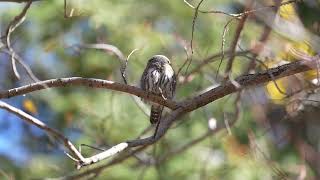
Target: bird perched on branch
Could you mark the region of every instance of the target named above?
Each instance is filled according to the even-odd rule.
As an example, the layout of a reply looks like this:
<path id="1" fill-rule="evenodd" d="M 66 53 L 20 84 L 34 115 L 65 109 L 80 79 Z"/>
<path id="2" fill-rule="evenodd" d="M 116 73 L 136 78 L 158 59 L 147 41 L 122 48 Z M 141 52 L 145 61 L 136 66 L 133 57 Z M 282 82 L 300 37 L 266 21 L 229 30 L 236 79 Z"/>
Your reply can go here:
<path id="1" fill-rule="evenodd" d="M 162 55 L 155 55 L 149 60 L 147 65 L 142 75 L 140 84 L 142 89 L 144 90 L 163 97 L 165 99 L 171 99 L 174 97 L 176 86 L 176 76 L 170 61 L 166 56 Z M 162 113 L 164 106 L 156 103 L 150 102 L 151 106 L 150 122 L 153 124 L 158 123 L 161 118 Z"/>

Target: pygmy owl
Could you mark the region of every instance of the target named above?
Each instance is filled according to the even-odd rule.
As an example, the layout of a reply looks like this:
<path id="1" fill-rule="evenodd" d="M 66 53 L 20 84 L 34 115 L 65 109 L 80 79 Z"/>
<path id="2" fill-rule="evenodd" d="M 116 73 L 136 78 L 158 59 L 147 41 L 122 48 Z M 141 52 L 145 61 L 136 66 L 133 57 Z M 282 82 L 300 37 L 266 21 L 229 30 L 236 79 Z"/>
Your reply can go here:
<path id="1" fill-rule="evenodd" d="M 174 97 L 176 86 L 176 76 L 171 64 L 170 60 L 165 56 L 161 55 L 155 55 L 149 60 L 145 69 L 142 75 L 140 84 L 142 89 L 146 91 L 151 92 L 154 94 L 161 96 L 166 99 L 171 99 Z M 150 102 L 151 106 L 150 122 L 153 124 L 157 123 L 161 118 L 162 113 L 164 106 L 160 105 L 156 103 Z"/>

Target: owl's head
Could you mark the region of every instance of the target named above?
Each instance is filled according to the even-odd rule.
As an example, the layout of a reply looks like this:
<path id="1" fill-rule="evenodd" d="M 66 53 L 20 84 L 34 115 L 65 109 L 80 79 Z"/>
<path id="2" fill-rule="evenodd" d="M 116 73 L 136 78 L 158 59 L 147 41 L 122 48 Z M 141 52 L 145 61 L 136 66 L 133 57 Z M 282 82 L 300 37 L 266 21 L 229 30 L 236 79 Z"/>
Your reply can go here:
<path id="1" fill-rule="evenodd" d="M 167 64 L 171 65 L 171 62 L 170 61 L 166 56 L 162 55 L 154 55 L 150 60 L 149 58 L 148 64 L 151 65 L 151 64 L 154 65 L 161 66 L 165 66 Z"/>

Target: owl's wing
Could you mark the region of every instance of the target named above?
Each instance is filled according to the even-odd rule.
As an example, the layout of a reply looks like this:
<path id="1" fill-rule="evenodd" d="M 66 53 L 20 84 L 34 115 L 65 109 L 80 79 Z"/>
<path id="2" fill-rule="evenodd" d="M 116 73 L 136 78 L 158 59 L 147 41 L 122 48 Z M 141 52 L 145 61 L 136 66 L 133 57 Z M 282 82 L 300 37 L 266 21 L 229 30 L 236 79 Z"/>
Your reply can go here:
<path id="1" fill-rule="evenodd" d="M 172 92 L 172 98 L 173 98 L 175 94 L 177 82 L 176 75 L 175 73 L 172 78 L 172 83 L 171 84 L 172 88 L 171 86 Z"/>

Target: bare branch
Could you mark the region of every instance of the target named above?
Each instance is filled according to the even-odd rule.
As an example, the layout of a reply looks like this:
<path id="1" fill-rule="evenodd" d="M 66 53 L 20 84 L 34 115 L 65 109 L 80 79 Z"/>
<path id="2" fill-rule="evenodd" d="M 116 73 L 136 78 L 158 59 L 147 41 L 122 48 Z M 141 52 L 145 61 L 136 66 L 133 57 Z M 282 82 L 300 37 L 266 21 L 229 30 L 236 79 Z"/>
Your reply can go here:
<path id="1" fill-rule="evenodd" d="M 136 149 L 122 156 L 117 157 L 112 160 L 109 162 L 103 165 L 89 169 L 81 173 L 76 172 L 76 174 L 71 174 L 64 177 L 57 178 L 53 178 L 56 179 L 62 180 L 73 179 L 78 179 L 82 177 L 86 177 L 90 175 L 99 173 L 104 169 L 111 166 L 118 164 L 131 157 L 135 154 L 145 149 L 148 146 L 143 146 Z"/>
<path id="2" fill-rule="evenodd" d="M 129 84 L 127 83 L 126 74 L 126 70 L 128 63 L 129 60 L 132 54 L 133 54 L 140 49 L 134 49 L 134 51 L 133 49 L 129 55 L 128 55 L 124 63 L 123 62 L 120 69 L 121 75 L 125 84 Z"/>
<path id="3" fill-rule="evenodd" d="M 96 155 L 92 156 L 88 158 L 84 158 L 81 154 L 76 148 L 63 134 L 58 131 L 47 126 L 46 124 L 21 110 L 14 107 L 2 101 L 0 101 L 0 108 L 12 113 L 18 116 L 25 121 L 30 124 L 38 127 L 43 130 L 49 134 L 51 134 L 58 138 L 60 140 L 62 140 L 65 146 L 75 157 L 72 156 L 67 153 L 67 157 L 68 156 L 75 161 L 76 161 L 78 170 L 80 167 L 84 166 L 89 165 L 100 161 L 116 154 L 126 149 L 129 145 L 129 143 L 121 143 L 115 146 L 111 147 L 111 148 Z"/>
<path id="4" fill-rule="evenodd" d="M 195 10 L 193 19 L 192 24 L 192 29 L 191 40 L 190 44 L 191 48 L 191 52 L 193 55 L 193 41 L 195 26 L 196 21 L 198 14 L 199 7 L 200 7 L 204 0 L 200 0 L 200 1 L 197 6 L 197 7 L 194 8 Z"/>
<path id="5" fill-rule="evenodd" d="M 222 54 L 218 67 L 216 74 L 216 77 L 215 78 L 217 79 L 219 72 L 219 70 L 220 68 L 225 55 L 225 36 L 228 31 L 228 27 L 234 19 L 233 17 L 232 19 L 231 19 L 225 24 L 222 36 L 221 49 Z M 235 52 L 232 51 L 232 48 L 230 52 L 231 55 L 235 53 Z"/>
<path id="6" fill-rule="evenodd" d="M 59 139 L 62 140 L 66 148 L 68 148 L 71 153 L 75 156 L 76 156 L 77 160 L 82 161 L 84 161 L 85 160 L 83 156 L 79 153 L 75 147 L 63 134 L 58 131 L 47 126 L 46 124 L 30 115 L 26 113 L 21 110 L 14 107 L 2 101 L 0 101 L 0 108 L 12 113 L 16 115 L 27 122 L 28 123 L 38 127 L 48 133 L 53 135 Z"/>
<path id="7" fill-rule="evenodd" d="M 242 16 L 257 12 L 258 11 L 268 10 L 269 9 L 276 8 L 279 6 L 277 5 L 269 5 L 271 6 L 267 6 L 255 9 L 245 11 L 241 13 L 235 14 L 231 13 L 227 13 L 223 11 L 215 10 L 202 10 L 198 9 L 198 12 L 203 13 L 221 14 L 226 15 L 231 17 L 236 18 L 240 20 Z M 296 0 L 289 0 L 289 1 L 281 3 L 280 6 L 285 5 L 292 4 L 290 3 L 295 3 L 298 1 Z M 196 7 L 195 7 L 186 0 L 184 0 L 185 5 L 186 4 L 193 9 L 196 9 Z"/>
<path id="8" fill-rule="evenodd" d="M 73 77 L 68 78 L 61 78 L 42 81 L 24 86 L 8 90 L 4 92 L 0 92 L 0 99 L 13 97 L 14 96 L 22 95 L 28 93 L 48 88 L 54 87 L 77 86 L 85 86 L 93 88 L 104 88 L 124 92 L 141 97 L 165 106 L 171 109 L 177 108 L 177 103 L 169 99 L 165 100 L 160 96 L 154 95 L 152 93 L 146 92 L 141 89 L 137 87 L 123 84 L 111 81 L 98 79 L 89 78 Z"/>
<path id="9" fill-rule="evenodd" d="M 106 50 L 106 51 L 111 53 L 117 56 L 117 57 L 121 62 L 122 63 L 126 60 L 125 56 L 123 54 L 116 46 L 109 44 L 100 43 L 98 44 L 81 44 L 76 46 L 82 48 L 95 49 Z"/>
<path id="10" fill-rule="evenodd" d="M 44 84 L 49 88 L 53 87 L 76 86 L 87 86 L 93 88 L 102 88 L 114 90 L 127 93 L 141 97 L 165 106 L 171 109 L 176 109 L 180 107 L 184 107 L 186 104 L 190 103 L 200 107 L 226 95 L 230 94 L 237 91 L 234 85 L 229 81 L 224 84 L 210 90 L 204 93 L 187 100 L 181 102 L 177 104 L 176 102 L 169 100 L 164 100 L 163 98 L 144 91 L 137 87 L 123 84 L 111 81 L 91 78 L 72 77 L 68 78 L 61 78 L 42 81 L 24 86 L 8 90 L 0 93 L 0 99 L 7 98 L 24 94 L 40 90 L 45 89 Z M 259 73 L 243 75 L 235 79 L 235 81 L 244 87 L 261 84 L 272 80 L 302 72 L 316 68 L 316 59 L 311 61 L 311 57 L 307 59 L 282 65 Z M 270 72 L 273 76 L 271 78 Z"/>
<path id="11" fill-rule="evenodd" d="M 232 69 L 233 61 L 234 61 L 236 48 L 240 37 L 240 35 L 244 26 L 245 22 L 247 18 L 247 15 L 244 15 L 240 20 L 236 29 L 236 31 L 233 40 L 231 44 L 230 51 L 231 51 L 230 56 L 228 60 L 227 65 L 225 70 L 224 75 L 225 80 L 230 78 L 230 73 Z M 246 9 L 250 9 L 252 5 L 252 1 L 251 1 Z"/>
<path id="12" fill-rule="evenodd" d="M 18 54 L 14 54 L 16 60 L 25 70 L 27 74 L 30 78 L 32 80 L 35 82 L 39 82 L 40 81 L 35 75 L 32 71 L 30 67 L 28 66 Z M 4 49 L 2 49 L 1 52 L 3 52 L 11 56 L 13 56 L 13 53 L 11 51 Z"/>
<path id="13" fill-rule="evenodd" d="M 186 59 L 179 69 L 178 70 L 177 75 L 176 73 L 176 77 L 179 77 L 179 75 L 181 71 L 184 67 L 189 61 L 188 48 L 187 46 L 184 46 L 184 50 L 186 55 Z M 187 73 L 187 68 L 186 71 Z"/>
<path id="14" fill-rule="evenodd" d="M 202 10 L 197 9 L 199 10 L 196 10 L 202 13 L 211 13 L 218 14 L 222 14 L 233 17 L 238 17 L 241 15 L 237 14 L 230 14 L 222 11 L 212 10 L 208 11 Z M 198 7 L 195 7 L 186 0 L 184 0 L 185 5 L 186 4 L 193 9 L 195 9 Z"/>
<path id="15" fill-rule="evenodd" d="M 205 0 L 200 0 L 200 1 L 197 6 L 197 7 L 194 8 L 195 10 L 193 19 L 192 24 L 191 40 L 190 43 L 191 53 L 191 57 L 186 59 L 188 60 L 182 65 L 181 70 L 184 67 L 187 62 L 188 62 L 188 64 L 186 68 L 186 71 L 185 72 L 187 73 L 189 67 L 192 61 L 193 56 L 194 52 L 193 47 L 193 42 L 194 36 L 195 26 L 196 20 L 198 16 L 198 12 L 199 8 L 203 2 Z M 187 3 L 186 0 L 185 2 Z M 180 73 L 180 70 L 179 71 Z"/>
<path id="16" fill-rule="evenodd" d="M 21 13 L 16 16 L 15 17 L 9 24 L 6 31 L 6 45 L 9 51 L 10 51 L 11 57 L 12 67 L 15 75 L 19 80 L 20 78 L 20 76 L 17 70 L 16 65 L 15 51 L 13 49 L 11 45 L 11 33 L 21 24 L 22 24 L 25 19 L 26 14 L 31 5 L 33 1 L 31 0 L 29 0 L 21 12 Z"/>
<path id="17" fill-rule="evenodd" d="M 83 48 L 96 49 L 100 50 L 104 50 L 115 55 L 116 55 L 119 60 L 121 65 L 120 70 L 121 75 L 123 80 L 125 84 L 129 84 L 127 83 L 126 74 L 126 70 L 128 63 L 129 60 L 132 54 L 133 54 L 140 49 L 137 49 L 137 48 L 131 51 L 129 55 L 125 58 L 125 57 L 121 50 L 117 47 L 113 45 L 109 44 L 99 43 L 101 44 L 81 44 L 76 46 L 76 47 Z"/>

